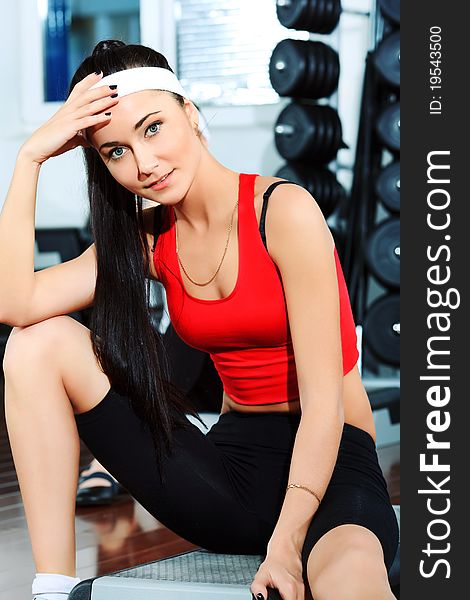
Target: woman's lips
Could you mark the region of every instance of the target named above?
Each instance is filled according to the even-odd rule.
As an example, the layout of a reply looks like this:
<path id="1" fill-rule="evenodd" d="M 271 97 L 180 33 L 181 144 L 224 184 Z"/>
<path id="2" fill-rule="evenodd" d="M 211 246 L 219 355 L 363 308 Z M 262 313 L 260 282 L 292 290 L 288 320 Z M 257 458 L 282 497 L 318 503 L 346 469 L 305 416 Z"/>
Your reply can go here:
<path id="1" fill-rule="evenodd" d="M 147 189 L 157 190 L 157 191 L 162 189 L 166 187 L 170 181 L 174 170 L 173 169 L 166 177 L 162 182 L 156 183 L 148 187 L 150 188 Z"/>

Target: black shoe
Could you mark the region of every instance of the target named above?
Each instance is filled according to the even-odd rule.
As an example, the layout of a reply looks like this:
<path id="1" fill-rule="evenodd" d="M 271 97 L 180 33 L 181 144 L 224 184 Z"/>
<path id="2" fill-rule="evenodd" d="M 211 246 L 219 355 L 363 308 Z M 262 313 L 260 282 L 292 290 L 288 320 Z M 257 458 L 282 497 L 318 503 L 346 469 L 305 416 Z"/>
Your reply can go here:
<path id="1" fill-rule="evenodd" d="M 77 506 L 106 505 L 122 501 L 131 497 L 127 490 L 108 473 L 99 471 L 86 475 L 79 474 L 76 502 Z M 95 486 L 80 489 L 80 485 L 84 482 L 92 478 L 108 480 L 112 486 Z"/>

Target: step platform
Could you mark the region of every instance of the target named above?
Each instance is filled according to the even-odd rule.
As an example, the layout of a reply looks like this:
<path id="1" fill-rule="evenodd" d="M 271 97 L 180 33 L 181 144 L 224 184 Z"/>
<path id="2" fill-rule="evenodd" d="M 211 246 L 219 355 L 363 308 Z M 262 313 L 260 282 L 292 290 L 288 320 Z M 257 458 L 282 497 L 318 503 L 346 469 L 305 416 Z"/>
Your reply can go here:
<path id="1" fill-rule="evenodd" d="M 249 588 L 264 557 L 259 555 L 246 555 L 218 554 L 202 549 L 198 549 L 102 576 L 83 580 L 70 593 L 68 600 L 251 600 L 252 596 Z M 400 558 L 400 545 L 389 574 L 389 580 L 396 597 L 399 598 Z M 280 600 L 280 594 L 275 590 L 269 590 L 268 600 Z M 399 522 L 400 522 L 400 506 L 393 505 Z"/>

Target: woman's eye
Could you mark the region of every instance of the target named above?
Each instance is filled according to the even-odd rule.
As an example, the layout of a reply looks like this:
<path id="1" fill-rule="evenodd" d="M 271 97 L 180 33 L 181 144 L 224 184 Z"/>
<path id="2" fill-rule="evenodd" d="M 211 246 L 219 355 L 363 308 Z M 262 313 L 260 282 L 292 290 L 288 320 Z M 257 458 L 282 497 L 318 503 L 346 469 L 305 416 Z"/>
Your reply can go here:
<path id="1" fill-rule="evenodd" d="M 123 154 L 117 155 L 114 154 L 115 152 L 125 150 L 121 147 L 118 147 L 113 149 L 108 153 L 108 157 L 113 160 L 117 160 L 123 156 Z"/>
<path id="2" fill-rule="evenodd" d="M 158 126 L 158 128 L 157 133 L 159 130 L 161 125 L 161 121 L 156 121 L 158 122 L 155 122 L 150 125 L 149 126 L 146 131 L 148 131 L 152 128 Z"/>
<path id="3" fill-rule="evenodd" d="M 108 156 L 111 160 L 115 161 L 120 159 L 124 154 L 124 148 L 122 147 L 117 147 L 109 151 Z M 146 132 L 151 131 L 149 132 L 153 135 L 154 135 L 159 132 L 162 121 L 158 121 L 153 123 L 146 128 Z M 152 127 L 153 128 L 157 127 L 158 126 L 157 130 L 153 129 L 150 131 Z M 121 151 L 121 153 L 119 154 L 115 154 L 119 151 Z"/>

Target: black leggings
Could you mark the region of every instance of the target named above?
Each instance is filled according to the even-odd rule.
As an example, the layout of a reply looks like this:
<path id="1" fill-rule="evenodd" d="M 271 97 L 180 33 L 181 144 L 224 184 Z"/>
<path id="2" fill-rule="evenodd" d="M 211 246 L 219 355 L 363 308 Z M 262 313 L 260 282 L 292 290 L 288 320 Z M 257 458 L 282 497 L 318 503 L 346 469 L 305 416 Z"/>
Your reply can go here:
<path id="1" fill-rule="evenodd" d="M 127 398 L 111 388 L 102 401 L 90 411 L 75 416 L 80 437 L 99 462 L 158 520 L 177 534 L 194 544 L 213 552 L 224 553 L 265 555 L 267 545 L 280 513 L 288 478 L 291 455 L 300 416 L 288 413 L 244 413 L 237 411 L 225 412 L 206 434 L 193 424 L 189 430 L 179 429 L 175 431 L 175 445 L 172 453 L 164 462 L 164 483 L 162 487 L 156 472 L 153 446 L 148 428 L 133 411 Z M 335 468 L 324 498 L 309 527 L 302 552 L 303 574 L 306 583 L 306 564 L 311 549 L 322 535 L 337 525 L 351 523 L 362 525 L 374 532 L 383 546 L 385 566 L 390 569 L 398 546 L 398 526 L 379 464 L 373 439 L 366 431 L 345 423 Z"/>

